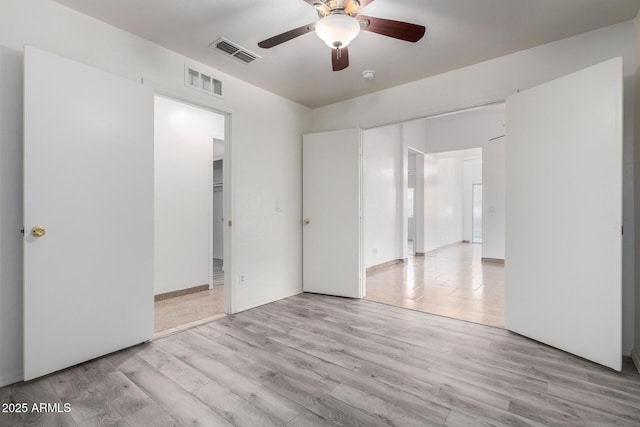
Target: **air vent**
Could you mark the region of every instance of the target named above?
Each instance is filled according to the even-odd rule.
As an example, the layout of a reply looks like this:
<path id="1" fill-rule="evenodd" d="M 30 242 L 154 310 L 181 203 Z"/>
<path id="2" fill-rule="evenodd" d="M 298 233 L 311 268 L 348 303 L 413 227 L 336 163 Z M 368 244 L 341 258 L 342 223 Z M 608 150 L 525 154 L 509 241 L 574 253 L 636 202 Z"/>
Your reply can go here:
<path id="1" fill-rule="evenodd" d="M 256 56 L 248 52 L 244 51 L 240 51 L 234 56 L 237 58 L 247 63 L 249 63 L 253 61 L 258 58 Z"/>
<path id="2" fill-rule="evenodd" d="M 222 96 L 222 82 L 187 65 L 185 65 L 185 86 L 186 86 L 205 92 L 212 95 Z"/>
<path id="3" fill-rule="evenodd" d="M 252 62 L 255 60 L 260 58 L 260 56 L 230 41 L 226 39 L 221 37 L 209 45 L 210 48 L 219 50 L 247 64 Z"/>
<path id="4" fill-rule="evenodd" d="M 221 41 L 215 43 L 215 47 L 231 55 L 233 55 L 240 51 L 240 49 L 239 48 L 223 39 L 219 40 Z"/>

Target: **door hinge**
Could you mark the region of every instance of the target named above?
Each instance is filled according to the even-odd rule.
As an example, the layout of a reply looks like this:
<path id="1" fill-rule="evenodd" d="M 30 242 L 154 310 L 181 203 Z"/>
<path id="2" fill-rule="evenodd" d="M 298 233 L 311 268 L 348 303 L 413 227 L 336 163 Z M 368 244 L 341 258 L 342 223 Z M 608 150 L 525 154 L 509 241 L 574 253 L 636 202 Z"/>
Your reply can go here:
<path id="1" fill-rule="evenodd" d="M 623 236 L 624 233 L 624 229 L 622 225 L 621 227 L 621 233 Z"/>
<path id="2" fill-rule="evenodd" d="M 232 222 L 230 219 L 228 222 L 228 227 L 232 227 Z"/>
<path id="3" fill-rule="evenodd" d="M 24 237 L 25 229 L 23 226 L 20 231 L 20 232 Z"/>

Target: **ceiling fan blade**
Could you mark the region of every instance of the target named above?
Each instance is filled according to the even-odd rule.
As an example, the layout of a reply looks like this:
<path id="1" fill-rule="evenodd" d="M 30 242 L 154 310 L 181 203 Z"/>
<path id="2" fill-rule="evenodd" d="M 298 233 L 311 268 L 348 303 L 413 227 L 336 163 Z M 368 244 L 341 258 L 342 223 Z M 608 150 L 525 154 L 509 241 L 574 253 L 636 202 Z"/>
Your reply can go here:
<path id="1" fill-rule="evenodd" d="M 288 31 L 277 35 L 270 38 L 262 41 L 258 43 L 258 46 L 262 48 L 268 49 L 300 36 L 308 33 L 315 30 L 315 23 L 311 23 Z"/>
<path id="2" fill-rule="evenodd" d="M 333 71 L 339 71 L 344 69 L 349 66 L 349 61 L 348 48 L 346 47 L 341 48 L 331 49 L 332 61 L 332 65 Z"/>
<path id="3" fill-rule="evenodd" d="M 375 0 L 359 0 L 360 5 L 360 9 L 362 9 L 368 5 L 369 4 L 373 2 Z"/>
<path id="4" fill-rule="evenodd" d="M 359 15 L 355 19 L 366 24 L 362 26 L 362 30 L 368 31 L 394 38 L 414 43 L 420 40 L 424 35 L 426 30 L 424 26 L 409 23 L 405 22 Z"/>

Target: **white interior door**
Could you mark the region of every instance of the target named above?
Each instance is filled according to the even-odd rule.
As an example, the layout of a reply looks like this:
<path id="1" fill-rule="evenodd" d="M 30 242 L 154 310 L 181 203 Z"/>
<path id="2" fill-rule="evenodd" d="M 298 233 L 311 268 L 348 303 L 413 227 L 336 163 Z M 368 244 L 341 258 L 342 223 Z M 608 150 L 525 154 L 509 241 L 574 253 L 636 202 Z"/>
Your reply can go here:
<path id="1" fill-rule="evenodd" d="M 337 131 L 303 135 L 303 291 L 308 292 L 357 298 L 364 298 L 364 277 L 362 255 L 361 187 L 362 162 L 361 151 L 361 129 L 350 129 Z"/>
<path id="2" fill-rule="evenodd" d="M 508 329 L 617 370 L 621 370 L 621 246 L 622 202 L 622 59 L 617 58 L 511 96 L 507 100 L 506 250 L 506 280 L 505 325 Z"/>
<path id="3" fill-rule="evenodd" d="M 153 332 L 153 93 L 142 85 L 31 47 L 26 47 L 24 78 L 24 226 L 24 379 L 28 380 L 151 339 Z M 45 226 L 46 235 L 34 237 L 30 231 L 36 226 Z"/>

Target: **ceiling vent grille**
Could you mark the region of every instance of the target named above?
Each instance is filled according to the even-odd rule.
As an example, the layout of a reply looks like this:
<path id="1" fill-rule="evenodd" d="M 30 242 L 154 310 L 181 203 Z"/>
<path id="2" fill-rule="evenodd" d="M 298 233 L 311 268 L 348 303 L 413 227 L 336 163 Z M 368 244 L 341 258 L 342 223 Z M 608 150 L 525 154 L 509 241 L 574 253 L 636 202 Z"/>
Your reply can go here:
<path id="1" fill-rule="evenodd" d="M 247 64 L 252 62 L 255 60 L 260 58 L 260 56 L 230 41 L 222 37 L 221 37 L 209 45 L 210 48 L 219 50 Z"/>

